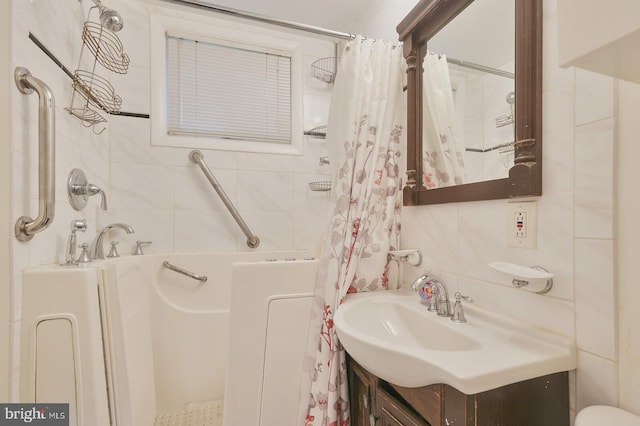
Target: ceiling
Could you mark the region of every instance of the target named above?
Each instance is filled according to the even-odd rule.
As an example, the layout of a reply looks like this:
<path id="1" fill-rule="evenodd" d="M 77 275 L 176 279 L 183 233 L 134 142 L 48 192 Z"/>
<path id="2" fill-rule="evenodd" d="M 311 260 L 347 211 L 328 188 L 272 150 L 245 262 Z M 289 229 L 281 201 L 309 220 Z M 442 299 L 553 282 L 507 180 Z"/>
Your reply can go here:
<path id="1" fill-rule="evenodd" d="M 336 31 L 349 33 L 354 31 L 349 27 L 359 14 L 375 1 L 369 0 L 289 0 L 203 0 L 203 2 L 236 10 L 248 12 L 265 16 L 323 28 Z"/>

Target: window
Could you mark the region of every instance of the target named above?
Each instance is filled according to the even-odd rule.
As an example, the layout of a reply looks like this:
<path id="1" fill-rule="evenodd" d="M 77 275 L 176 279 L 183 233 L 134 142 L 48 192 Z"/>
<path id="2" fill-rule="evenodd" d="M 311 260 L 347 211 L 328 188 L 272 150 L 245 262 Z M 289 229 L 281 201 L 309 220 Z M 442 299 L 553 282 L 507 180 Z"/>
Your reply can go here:
<path id="1" fill-rule="evenodd" d="M 151 73 L 152 77 L 152 144 L 243 151 L 301 154 L 301 104 L 300 49 L 298 43 L 265 34 L 265 30 L 243 25 L 234 24 L 234 28 L 226 27 L 227 22 L 216 20 L 211 24 L 203 24 L 161 16 L 152 16 L 152 50 L 166 54 L 152 55 Z"/>
<path id="2" fill-rule="evenodd" d="M 167 52 L 168 134 L 191 134 L 241 140 L 252 140 L 279 143 L 291 143 L 291 57 L 181 38 L 167 35 Z"/>

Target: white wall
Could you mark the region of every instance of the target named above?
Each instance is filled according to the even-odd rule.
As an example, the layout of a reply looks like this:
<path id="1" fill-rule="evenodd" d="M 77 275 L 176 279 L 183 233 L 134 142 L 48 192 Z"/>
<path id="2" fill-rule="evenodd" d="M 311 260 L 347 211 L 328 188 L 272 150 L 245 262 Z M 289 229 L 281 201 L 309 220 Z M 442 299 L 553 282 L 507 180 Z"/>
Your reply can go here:
<path id="1" fill-rule="evenodd" d="M 0 401 L 8 401 L 8 375 L 10 340 L 9 334 L 10 324 L 10 268 L 9 245 L 10 241 L 9 214 L 10 197 L 9 164 L 9 150 L 10 128 L 9 106 L 8 102 L 0 102 L 0 129 L 4 129 L 0 134 L 0 207 L 0 242 L 0 301 L 0 366 Z M 9 37 L 11 26 L 10 2 L 1 2 L 0 7 L 0 64 L 4 64 L 0 72 L 0 99 L 7 99 L 10 88 L 11 76 L 9 61 Z"/>
<path id="2" fill-rule="evenodd" d="M 400 22 L 418 2 L 418 0 L 368 0 L 366 8 L 362 9 L 361 13 L 351 23 L 349 32 L 365 35 L 370 38 L 378 38 L 390 41 L 394 41 L 398 40 L 398 35 L 396 31 L 396 27 Z"/>
<path id="3" fill-rule="evenodd" d="M 92 2 L 35 0 L 30 2 L 16 0 L 9 3 L 12 12 L 1 15 L 10 17 L 12 42 L 9 67 L 11 72 L 18 65 L 27 67 L 50 87 L 56 100 L 56 216 L 51 226 L 26 243 L 9 238 L 12 265 L 11 302 L 13 309 L 10 320 L 14 338 L 13 347 L 17 347 L 21 316 L 21 272 L 29 267 L 63 261 L 71 219 L 86 218 L 90 224 L 87 232 L 78 234 L 78 242 L 91 242 L 100 226 L 116 221 L 131 224 L 137 232 L 131 235 L 113 231 L 109 239 L 118 239 L 121 254 L 131 253 L 136 240 L 150 240 L 154 243 L 145 249 L 148 253 L 249 250 L 244 237 L 200 171 L 187 159 L 188 149 L 150 147 L 149 119 L 108 116 L 108 124 L 103 134 L 97 135 L 63 110 L 71 101 L 71 80 L 27 38 L 30 30 L 73 72 L 77 66 L 81 45 L 81 30 Z M 324 225 L 329 197 L 329 192 L 313 192 L 308 189 L 308 182 L 328 179 L 330 168 L 319 165 L 319 157 L 327 154 L 324 140 L 305 138 L 303 156 L 263 155 L 202 150 L 207 162 L 251 229 L 262 240 L 259 250 L 316 248 Z M 208 15 L 196 9 L 169 8 L 166 2 L 113 0 L 108 5 L 121 13 L 125 21 L 125 28 L 118 34 L 132 63 L 125 76 L 114 76 L 98 67 L 99 75 L 110 78 L 116 91 L 123 99 L 122 111 L 138 113 L 149 113 L 149 49 L 149 13 L 161 11 L 187 19 L 206 20 Z M 18 216 L 37 214 L 37 96 L 21 95 L 12 85 L 9 91 L 10 120 L 16 124 L 10 143 L 11 172 L 10 217 L 4 218 L 5 230 L 13 231 L 13 223 Z M 311 77 L 310 64 L 315 59 L 334 55 L 334 43 L 328 38 L 313 38 L 289 32 L 285 36 L 300 38 L 304 53 L 304 130 L 327 123 L 331 86 Z M 67 199 L 66 182 L 69 172 L 76 167 L 84 170 L 90 181 L 105 189 L 110 207 L 108 212 L 99 211 L 99 197 L 92 197 L 83 212 L 73 211 Z M 17 380 L 12 380 L 10 395 L 18 395 Z M 10 365 L 15 379 L 19 361 L 16 357 Z M 9 315 L 1 309 L 0 315 Z"/>
<path id="4" fill-rule="evenodd" d="M 189 149 L 154 147 L 149 146 L 149 120 L 117 117 L 110 124 L 110 182 L 113 220 L 131 222 L 140 238 L 153 240 L 152 252 L 182 252 L 215 250 L 248 250 L 245 238 L 200 171 L 188 159 Z M 324 224 L 329 194 L 309 191 L 308 182 L 327 179 L 330 167 L 319 165 L 319 157 L 327 154 L 324 140 L 304 138 L 304 156 L 271 155 L 203 150 L 205 159 L 253 232 L 261 239 L 260 249 L 301 249 L 315 247 Z M 132 61 L 129 74 L 113 79 L 113 83 L 123 94 L 123 111 L 149 112 L 149 14 L 161 11 L 186 19 L 207 22 L 207 14 L 193 9 L 167 9 L 164 2 L 135 2 L 114 0 L 110 6 L 120 11 L 129 23 L 121 33 L 121 39 Z M 334 55 L 334 45 L 330 39 L 309 37 L 290 34 L 286 36 L 302 41 L 304 56 L 304 130 L 327 123 L 331 86 L 311 77 L 311 63 L 316 59 Z"/>
<path id="5" fill-rule="evenodd" d="M 616 243 L 615 247 L 619 331 L 619 347 L 620 359 L 619 378 L 620 406 L 626 409 L 640 414 L 640 333 L 637 328 L 640 323 L 640 310 L 637 305 L 640 298 L 637 269 L 640 235 L 638 220 L 640 216 L 640 192 L 637 185 L 640 180 L 640 170 L 637 166 L 637 160 L 640 156 L 640 145 L 637 140 L 640 133 L 640 120 L 638 120 L 638 105 L 640 105 L 640 85 L 621 81 L 618 88 L 618 143 L 616 153 L 616 217 Z"/>

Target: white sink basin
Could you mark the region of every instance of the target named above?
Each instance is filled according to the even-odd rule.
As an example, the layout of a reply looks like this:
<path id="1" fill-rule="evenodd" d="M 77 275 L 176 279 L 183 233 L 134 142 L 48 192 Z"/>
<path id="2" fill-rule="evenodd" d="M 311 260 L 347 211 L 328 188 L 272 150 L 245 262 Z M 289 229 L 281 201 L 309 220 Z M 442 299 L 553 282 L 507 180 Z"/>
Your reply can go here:
<path id="1" fill-rule="evenodd" d="M 469 304 L 464 306 L 468 323 L 453 323 L 449 318 L 437 316 L 420 303 L 417 294 L 406 290 L 393 291 L 380 291 L 348 295 L 335 314 L 334 321 L 339 339 L 349 354 L 366 369 L 386 381 L 403 387 L 418 387 L 440 383 L 445 383 L 467 394 L 474 394 L 532 378 L 576 368 L 576 348 L 572 340 L 511 319 L 497 315 Z"/>

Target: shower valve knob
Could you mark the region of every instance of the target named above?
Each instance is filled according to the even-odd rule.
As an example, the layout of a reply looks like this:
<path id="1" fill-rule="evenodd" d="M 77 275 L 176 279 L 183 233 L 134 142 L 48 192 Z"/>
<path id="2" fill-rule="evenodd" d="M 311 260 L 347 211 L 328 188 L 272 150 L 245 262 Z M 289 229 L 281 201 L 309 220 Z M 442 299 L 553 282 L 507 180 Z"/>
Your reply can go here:
<path id="1" fill-rule="evenodd" d="M 103 210 L 107 210 L 107 200 L 106 195 L 102 189 L 96 185 L 89 183 L 85 174 L 81 169 L 73 169 L 69 174 L 67 186 L 68 198 L 72 208 L 78 211 L 83 210 L 87 203 L 89 197 L 98 194 L 101 196 L 101 207 Z"/>

